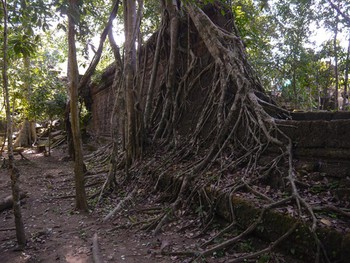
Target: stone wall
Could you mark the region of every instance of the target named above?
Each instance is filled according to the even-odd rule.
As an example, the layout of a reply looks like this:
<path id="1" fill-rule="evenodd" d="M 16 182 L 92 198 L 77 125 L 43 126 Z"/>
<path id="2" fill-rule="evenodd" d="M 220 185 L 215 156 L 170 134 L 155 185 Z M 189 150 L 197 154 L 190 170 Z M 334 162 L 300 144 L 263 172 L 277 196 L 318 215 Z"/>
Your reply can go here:
<path id="1" fill-rule="evenodd" d="M 113 108 L 114 98 L 114 92 L 111 87 L 113 82 L 114 70 L 115 70 L 113 65 L 110 65 L 104 72 L 101 77 L 101 80 L 98 85 L 94 84 L 90 85 L 90 95 L 92 100 L 91 107 L 92 118 L 91 122 L 89 126 L 89 131 L 97 136 L 111 137 L 111 113 Z"/>
<path id="2" fill-rule="evenodd" d="M 292 139 L 294 148 L 295 156 L 304 157 L 337 159 L 350 160 L 350 112 L 316 112 L 314 113 L 292 113 L 293 120 L 282 120 L 278 121 L 282 130 Z"/>
<path id="3" fill-rule="evenodd" d="M 89 98 L 91 105 L 92 120 L 89 129 L 90 132 L 98 136 L 111 136 L 111 125 L 110 120 L 113 107 L 114 93 L 111 89 L 115 70 L 113 64 L 105 70 L 97 84 L 90 85 Z M 177 75 L 179 80 L 186 72 L 189 55 L 184 47 L 188 46 L 188 41 L 190 41 L 191 50 L 200 61 L 192 71 L 189 81 L 196 78 L 200 73 L 213 60 L 192 23 L 188 25 L 187 17 L 180 21 L 178 41 L 179 47 L 176 64 Z M 212 72 L 209 72 L 201 77 L 196 81 L 196 85 L 189 91 L 188 100 L 186 111 L 182 112 L 181 117 L 176 128 L 179 134 L 186 134 L 191 133 L 194 125 L 192 119 L 198 117 L 193 115 L 198 112 L 198 108 L 202 109 L 205 98 L 203 94 L 212 88 L 210 84 Z M 137 90 L 138 102 L 141 108 L 144 109 L 150 80 L 156 47 L 157 33 L 154 33 L 140 49 L 138 80 L 142 80 L 143 85 L 138 85 L 139 90 Z M 154 89 L 153 107 L 159 107 L 155 105 L 162 105 L 162 100 L 166 95 L 165 81 L 170 49 L 170 38 L 168 29 L 165 29 L 162 39 L 162 46 L 160 54 L 160 60 L 158 66 L 157 77 Z M 204 10 L 207 14 L 217 24 L 229 31 L 232 30 L 232 18 L 230 12 L 224 14 L 219 10 L 209 5 Z M 160 116 L 156 114 L 152 120 L 159 120 Z M 153 112 L 161 112 L 161 109 L 157 108 Z"/>
<path id="4" fill-rule="evenodd" d="M 305 156 L 339 159 L 350 158 L 350 113 L 344 112 L 313 112 L 309 113 L 291 113 L 292 120 L 279 120 L 282 129 L 292 139 L 296 156 Z M 179 37 L 179 47 L 186 47 L 189 40 L 191 49 L 200 62 L 196 66 L 191 73 L 191 79 L 201 76 L 187 93 L 186 102 L 186 109 L 181 114 L 181 119 L 177 122 L 176 133 L 180 135 L 193 133 L 195 120 L 199 117 L 198 112 L 204 105 L 207 93 L 211 88 L 212 70 L 202 74 L 201 73 L 213 60 L 192 24 L 188 25 L 186 20 L 180 22 Z M 112 64 L 103 73 L 98 84 L 91 85 L 90 90 L 92 119 L 91 126 L 91 132 L 98 136 L 111 136 L 111 116 L 114 99 L 114 92 L 112 86 L 115 70 Z M 139 85 L 137 91 L 139 104 L 143 110 L 150 79 L 156 46 L 157 34 L 153 34 L 140 51 L 140 69 L 138 77 L 143 80 L 143 85 Z M 160 117 L 162 98 L 166 97 L 165 78 L 169 54 L 170 37 L 166 29 L 163 38 L 160 60 L 158 67 L 157 78 L 154 89 L 155 91 L 153 105 L 155 106 L 153 119 L 155 123 Z M 178 51 L 177 62 L 177 73 L 179 80 L 186 72 L 188 57 L 187 50 L 183 48 Z M 228 18 L 223 18 L 220 12 L 209 8 L 206 13 L 218 24 L 222 26 L 226 25 L 228 31 L 230 27 L 227 23 Z M 204 130 L 211 132 L 214 126 L 208 121 Z M 207 134 L 200 134 L 206 139 Z"/>

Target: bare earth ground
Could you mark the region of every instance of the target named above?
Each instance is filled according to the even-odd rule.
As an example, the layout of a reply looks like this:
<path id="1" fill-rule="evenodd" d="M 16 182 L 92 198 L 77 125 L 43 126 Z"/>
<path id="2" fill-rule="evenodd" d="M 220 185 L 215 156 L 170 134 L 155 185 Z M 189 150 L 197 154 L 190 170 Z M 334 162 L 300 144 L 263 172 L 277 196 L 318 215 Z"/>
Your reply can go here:
<path id="1" fill-rule="evenodd" d="M 161 204 L 157 204 L 153 199 L 137 201 L 122 211 L 112 220 L 105 223 L 101 221 L 120 201 L 109 197 L 101 206 L 87 214 L 81 214 L 74 210 L 74 178 L 72 166 L 72 162 L 65 162 L 60 159 L 65 155 L 62 150 L 57 149 L 48 157 L 34 153 L 29 150 L 23 153 L 29 161 L 16 156 L 16 165 L 20 172 L 21 189 L 29 196 L 23 200 L 22 211 L 28 243 L 24 251 L 16 251 L 16 240 L 13 213 L 11 209 L 0 213 L 0 263 L 49 262 L 87 263 L 93 262 L 92 247 L 92 238 L 96 232 L 103 262 L 124 262 L 128 263 L 137 262 L 189 262 L 188 258 L 175 255 L 163 255 L 159 252 L 173 251 L 197 250 L 198 244 L 216 234 L 219 230 L 219 224 L 214 222 L 205 235 L 201 234 L 200 223 L 195 215 L 187 214 L 179 214 L 176 221 L 170 222 L 164 229 L 163 233 L 155 237 L 150 232 L 140 229 L 138 222 L 146 221 L 157 216 L 157 211 Z M 204 262 L 227 262 L 228 258 L 232 258 L 232 252 L 237 254 L 247 252 L 265 245 L 253 239 L 232 248 L 231 253 L 220 253 L 208 258 Z M 7 169 L 0 169 L 0 200 L 12 193 Z M 292 259 L 287 259 L 276 252 L 256 262 L 298 262 Z M 101 183 L 97 184 L 87 182 L 87 188 L 88 196 L 92 196 L 101 187 Z M 92 208 L 96 199 L 88 199 Z M 127 223 L 133 227 L 126 228 Z"/>
<path id="2" fill-rule="evenodd" d="M 109 262 L 183 262 L 176 256 L 163 256 L 159 254 L 160 247 L 181 246 L 187 243 L 189 249 L 193 241 L 187 240 L 183 233 L 178 233 L 171 231 L 166 232 L 156 237 L 152 236 L 149 232 L 122 228 L 118 229 L 120 219 L 103 224 L 102 219 L 116 204 L 102 208 L 84 215 L 74 211 L 74 184 L 72 166 L 72 162 L 59 161 L 63 154 L 60 150 L 55 150 L 49 158 L 29 151 L 23 153 L 30 161 L 20 159 L 20 157 L 16 157 L 16 164 L 20 172 L 21 189 L 28 194 L 22 206 L 22 211 L 28 243 L 25 251 L 15 251 L 16 241 L 13 213 L 11 209 L 0 213 L 0 263 L 42 262 L 62 262 L 79 263 L 92 262 L 92 238 L 94 233 L 98 233 L 98 240 L 103 260 Z M 12 193 L 7 169 L 0 169 L 0 197 L 4 198 Z"/>

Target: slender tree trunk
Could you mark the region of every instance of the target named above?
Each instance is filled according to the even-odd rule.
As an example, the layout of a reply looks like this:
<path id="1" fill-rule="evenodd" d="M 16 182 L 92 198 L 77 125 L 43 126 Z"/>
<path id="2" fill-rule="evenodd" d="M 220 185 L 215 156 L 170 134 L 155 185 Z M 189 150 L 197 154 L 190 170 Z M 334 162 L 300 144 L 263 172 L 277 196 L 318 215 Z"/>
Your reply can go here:
<path id="1" fill-rule="evenodd" d="M 49 122 L 49 127 L 48 132 L 49 130 L 48 143 L 48 156 L 51 156 L 51 151 L 52 135 L 52 127 L 53 119 L 54 118 L 50 117 Z"/>
<path id="2" fill-rule="evenodd" d="M 134 31 L 134 36 L 137 40 L 136 63 L 136 76 L 134 82 L 136 86 L 135 88 L 136 94 L 140 94 L 136 103 L 135 102 L 135 107 L 137 122 L 137 134 L 136 134 L 138 142 L 138 152 L 139 150 L 138 156 L 140 157 L 142 154 L 142 146 L 144 139 L 144 134 L 143 117 L 141 113 L 141 106 L 140 97 L 142 93 L 143 95 L 144 82 L 145 68 L 143 74 L 141 74 L 142 70 L 141 58 L 143 57 L 145 62 L 147 61 L 147 48 L 145 51 L 145 55 L 141 53 L 145 50 L 142 50 L 143 40 L 143 35 L 141 29 L 141 24 L 143 16 L 143 12 L 144 2 L 143 0 L 137 0 L 137 12 L 136 23 Z"/>
<path id="3" fill-rule="evenodd" d="M 141 129 L 139 117 L 140 113 L 139 110 L 140 106 L 137 100 L 137 94 L 134 86 L 136 66 L 136 49 L 135 45 L 137 29 L 136 28 L 136 0 L 131 0 L 124 3 L 124 15 L 125 37 L 125 46 L 124 69 L 124 76 L 126 111 L 126 129 L 125 133 L 126 157 L 126 165 L 131 164 L 134 160 L 140 156 L 142 151 L 141 146 Z"/>
<path id="4" fill-rule="evenodd" d="M 120 53 L 120 49 L 117 44 L 114 38 L 113 33 L 113 27 L 111 27 L 108 33 L 108 39 L 113 52 L 113 54 L 117 64 L 116 66 L 117 68 L 116 70 L 118 70 L 118 67 L 120 68 L 119 71 L 122 67 L 122 61 Z"/>
<path id="5" fill-rule="evenodd" d="M 317 105 L 317 110 L 320 110 L 321 108 L 321 93 L 319 81 L 319 69 L 317 69 L 316 74 L 316 80 L 317 94 L 318 98 L 317 99 L 318 104 Z"/>
<path id="6" fill-rule="evenodd" d="M 345 110 L 347 102 L 348 102 L 348 78 L 350 63 L 350 36 L 349 38 L 346 61 L 345 72 L 344 84 L 343 99 L 343 110 Z"/>
<path id="7" fill-rule="evenodd" d="M 111 119 L 112 134 L 113 140 L 113 155 L 116 156 L 119 148 L 125 150 L 125 117 L 123 113 L 125 112 L 125 94 L 123 84 L 123 60 L 120 53 L 120 49 L 114 39 L 113 34 L 111 29 L 108 36 L 110 44 L 112 48 L 115 60 L 116 66 L 112 88 L 114 95 L 115 100 L 114 102 Z M 120 137 L 121 145 L 118 140 Z"/>
<path id="8" fill-rule="evenodd" d="M 166 0 L 167 8 L 170 14 L 170 37 L 171 41 L 170 46 L 170 55 L 169 60 L 168 75 L 167 79 L 166 84 L 167 89 L 171 91 L 171 100 L 173 104 L 173 112 L 177 112 L 177 102 L 175 101 L 177 85 L 175 84 L 176 76 L 176 66 L 178 51 L 177 53 L 178 45 L 178 41 L 179 19 L 179 11 L 177 5 L 177 0 Z M 170 121 L 172 127 L 169 127 L 169 129 L 173 129 L 174 123 Z"/>
<path id="9" fill-rule="evenodd" d="M 328 71 L 326 85 L 324 86 L 323 93 L 323 97 L 324 97 L 322 105 L 322 110 L 327 110 L 327 101 L 329 97 L 329 90 L 328 90 L 330 85 L 331 75 L 331 68 L 332 70 L 331 64 L 332 66 L 331 59 L 328 63 Z"/>
<path id="10" fill-rule="evenodd" d="M 338 26 L 339 16 L 337 13 L 336 20 L 335 24 L 336 22 L 334 33 L 335 33 L 334 36 L 333 42 L 334 46 L 334 50 L 335 68 L 335 94 L 334 92 L 335 99 L 334 103 L 335 107 L 335 110 L 338 110 L 338 96 L 339 86 L 338 61 L 338 51 L 337 44 Z"/>
<path id="11" fill-rule="evenodd" d="M 76 16 L 78 9 L 77 0 L 69 0 L 68 25 L 68 43 L 69 47 L 68 52 L 68 75 L 70 95 L 70 99 L 71 119 L 70 117 L 74 149 L 74 158 L 75 156 L 74 165 L 75 180 L 76 196 L 76 209 L 83 211 L 88 211 L 86 195 L 84 183 L 84 166 L 82 150 L 82 141 L 79 124 L 78 93 L 79 76 L 77 60 L 76 56 L 75 35 L 75 26 L 74 21 L 76 21 Z"/>
<path id="12" fill-rule="evenodd" d="M 90 64 L 84 75 L 81 79 L 79 83 L 79 86 L 78 91 L 88 84 L 88 82 L 95 71 L 96 68 L 100 60 L 102 54 L 103 48 L 104 43 L 112 27 L 113 20 L 115 19 L 117 12 L 118 14 L 119 4 L 120 0 L 116 0 L 114 4 L 107 23 L 102 33 L 101 33 L 99 46 L 97 51 L 94 56 L 91 63 Z"/>
<path id="13" fill-rule="evenodd" d="M 296 56 L 294 52 L 293 65 L 292 72 L 293 70 L 292 77 L 292 83 L 294 99 L 294 108 L 298 109 L 299 108 L 298 97 L 297 89 L 296 84 Z"/>
<path id="14" fill-rule="evenodd" d="M 137 41 L 137 49 L 136 56 L 137 54 L 136 65 L 136 72 L 140 73 L 138 74 L 137 75 L 137 87 L 139 87 L 140 94 L 142 94 L 141 92 L 142 88 L 141 77 L 140 72 L 141 74 L 141 66 L 142 48 L 143 42 L 142 33 L 140 29 L 142 19 L 143 15 L 143 4 L 144 6 L 143 0 L 137 0 L 138 6 L 137 13 L 136 24 L 135 28 Z"/>
<path id="15" fill-rule="evenodd" d="M 74 155 L 74 146 L 72 133 L 70 115 L 70 100 L 69 100 L 66 105 L 65 110 L 65 115 L 64 119 L 66 134 L 67 138 L 68 154 L 69 158 L 73 160 L 73 161 L 75 160 Z"/>
<path id="16" fill-rule="evenodd" d="M 3 13 L 4 17 L 3 40 L 3 66 L 2 70 L 3 80 L 3 87 L 5 95 L 6 107 L 7 128 L 8 142 L 9 174 L 10 172 L 12 190 L 13 202 L 13 208 L 15 220 L 16 234 L 18 245 L 21 249 L 25 246 L 26 242 L 25 232 L 22 217 L 20 205 L 20 198 L 18 182 L 19 173 L 14 164 L 13 150 L 12 129 L 12 121 L 10 104 L 9 99 L 8 81 L 7 68 L 7 51 L 8 47 L 7 28 L 7 22 L 8 18 L 7 11 L 7 4 L 6 0 L 2 0 Z"/>

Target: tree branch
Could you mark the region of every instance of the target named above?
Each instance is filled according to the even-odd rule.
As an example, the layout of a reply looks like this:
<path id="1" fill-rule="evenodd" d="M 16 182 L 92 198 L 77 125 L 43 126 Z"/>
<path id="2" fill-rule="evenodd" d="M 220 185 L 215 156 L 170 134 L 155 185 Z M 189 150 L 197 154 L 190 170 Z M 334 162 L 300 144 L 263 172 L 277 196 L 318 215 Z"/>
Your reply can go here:
<path id="1" fill-rule="evenodd" d="M 117 0 L 114 5 L 108 20 L 107 24 L 104 29 L 101 35 L 100 40 L 99 46 L 88 68 L 79 83 L 78 90 L 80 91 L 89 81 L 96 68 L 96 67 L 100 60 L 102 54 L 103 48 L 104 43 L 112 26 L 112 23 L 115 18 L 118 11 L 119 5 L 120 0 Z"/>
<path id="2" fill-rule="evenodd" d="M 336 10 L 339 15 L 341 15 L 348 25 L 349 27 L 350 25 L 350 16 L 349 16 L 340 10 L 341 9 L 330 0 L 327 0 L 329 4 L 330 4 L 332 8 Z"/>

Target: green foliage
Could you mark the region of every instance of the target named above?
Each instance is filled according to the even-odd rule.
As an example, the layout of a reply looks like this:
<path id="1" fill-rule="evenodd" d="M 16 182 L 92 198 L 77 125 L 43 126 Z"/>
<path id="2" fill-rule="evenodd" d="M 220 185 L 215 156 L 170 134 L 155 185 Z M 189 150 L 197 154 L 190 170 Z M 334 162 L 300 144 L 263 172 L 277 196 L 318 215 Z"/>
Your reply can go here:
<path id="1" fill-rule="evenodd" d="M 90 112 L 86 109 L 85 105 L 81 103 L 80 106 L 80 128 L 81 126 L 84 130 L 86 128 L 89 123 L 89 122 L 91 119 L 91 112 Z"/>
<path id="2" fill-rule="evenodd" d="M 334 49 L 332 40 L 325 42 L 316 52 L 314 44 L 310 42 L 312 23 L 325 26 L 330 30 L 334 29 L 335 23 L 339 23 L 339 31 L 350 30 L 349 26 L 343 18 L 339 15 L 339 22 L 335 20 L 336 13 L 325 0 L 310 1 L 306 0 L 278 0 L 274 1 L 262 0 L 235 0 L 227 1 L 223 0 L 219 3 L 232 8 L 236 26 L 249 54 L 249 59 L 261 80 L 265 88 L 281 96 L 284 103 L 291 103 L 302 109 L 314 109 L 318 107 L 319 97 L 331 94 L 334 83 Z M 8 53 L 10 64 L 9 71 L 12 101 L 18 113 L 23 116 L 27 115 L 33 118 L 44 118 L 52 115 L 52 112 L 60 112 L 53 105 L 60 105 L 65 99 L 65 90 L 56 70 L 59 64 L 66 60 L 67 52 L 66 35 L 68 4 L 68 0 L 9 0 L 9 49 Z M 81 66 L 86 66 L 91 58 L 91 48 L 92 39 L 99 35 L 105 25 L 114 0 L 105 1 L 101 0 L 87 1 L 78 0 L 78 5 L 73 15 L 78 35 L 78 48 L 80 56 L 79 62 Z M 141 25 L 142 36 L 146 39 L 159 29 L 161 14 L 161 2 L 156 0 L 144 1 L 143 18 Z M 107 43 L 97 71 L 102 72 L 113 60 L 111 48 Z M 339 46 L 338 53 L 340 74 L 344 74 L 347 52 Z M 189 2 L 201 5 L 214 4 L 215 0 L 208 0 L 198 1 L 188 0 L 181 3 Z M 350 3 L 344 2 L 340 6 L 345 13 L 350 10 Z M 123 23 L 123 8 L 119 8 L 119 13 L 117 19 L 119 24 Z M 340 85 L 344 84 L 344 75 L 340 75 Z M 27 58 L 30 64 L 27 70 L 24 65 Z"/>
<path id="3" fill-rule="evenodd" d="M 18 33 L 12 34 L 9 39 L 8 46 L 9 52 L 9 56 L 13 58 L 28 57 L 32 55 L 35 52 L 38 41 L 39 42 L 40 38 L 41 37 L 37 36 L 34 38 L 31 37 L 26 34 L 19 34 L 19 31 Z"/>
<path id="4" fill-rule="evenodd" d="M 63 117 L 64 112 L 67 99 L 66 94 L 62 90 L 62 82 L 61 84 L 58 79 L 50 84 L 56 86 L 50 86 L 40 87 L 36 89 L 29 101 L 29 104 L 27 109 L 29 117 L 33 119 L 39 120 L 43 120 Z"/>
<path id="5" fill-rule="evenodd" d="M 239 31 L 240 36 L 245 44 L 249 57 L 250 61 L 255 69 L 256 69 L 265 87 L 269 88 L 270 84 L 272 81 L 272 74 L 275 69 L 271 61 L 273 47 L 272 40 L 276 35 L 275 31 L 276 29 L 276 25 L 271 14 L 264 11 L 261 7 L 259 1 L 249 0 L 234 0 L 232 3 L 232 8 L 235 18 L 235 23 Z"/>
<path id="6" fill-rule="evenodd" d="M 17 114 L 17 118 L 25 118 L 40 120 L 47 119 L 53 116 L 58 116 L 62 114 L 65 108 L 66 92 L 62 78 L 58 77 L 60 72 L 56 69 L 59 63 L 63 61 L 62 55 L 57 50 L 49 48 L 53 44 L 49 41 L 52 35 L 48 33 L 36 38 L 37 42 L 35 45 L 23 45 L 23 49 L 16 53 L 11 51 L 11 58 L 8 70 L 9 78 L 11 100 Z M 17 39 L 12 43 L 21 43 Z M 27 66 L 25 61 L 28 61 Z"/>
<path id="7" fill-rule="evenodd" d="M 8 1 L 8 6 L 10 22 L 13 28 L 25 29 L 23 33 L 34 35 L 34 29 L 40 29 L 45 31 L 50 28 L 49 21 L 53 14 L 51 8 L 51 1 L 45 0 L 34 0 L 30 1 L 24 0 L 12 0 Z"/>
<path id="8" fill-rule="evenodd" d="M 92 38 L 98 33 L 102 31 L 104 27 L 107 22 L 110 10 L 114 1 L 111 0 L 107 1 L 100 0 L 88 1 L 83 1 L 79 0 L 77 6 L 72 15 L 77 31 L 77 40 L 81 43 L 80 54 L 83 56 L 88 57 L 88 45 Z M 68 0 L 54 0 L 52 4 L 56 8 L 56 12 L 60 14 L 60 16 L 66 18 L 68 11 Z M 66 31 L 67 29 L 66 22 L 60 22 L 57 26 L 58 30 Z"/>
<path id="9" fill-rule="evenodd" d="M 319 97 L 329 97 L 332 93 L 335 78 L 334 73 L 334 50 L 332 36 L 327 45 L 318 48 L 311 42 L 310 37 L 316 25 L 328 25 L 329 30 L 333 30 L 335 21 L 335 10 L 329 7 L 328 3 L 322 0 L 318 1 L 298 0 L 287 1 L 283 0 L 270 1 L 234 0 L 232 4 L 236 25 L 244 42 L 252 64 L 262 81 L 264 88 L 276 94 L 281 102 L 292 105 L 294 108 L 311 110 L 319 107 Z M 338 48 L 339 72 L 345 72 L 346 53 L 344 49 Z M 350 10 L 350 4 L 341 4 L 342 10 Z M 345 23 L 339 19 L 339 32 L 344 27 Z M 344 83 L 344 75 L 340 75 L 340 83 Z"/>
<path id="10" fill-rule="evenodd" d="M 141 30 L 144 36 L 147 38 L 152 34 L 158 30 L 160 26 L 161 10 L 161 8 L 160 1 L 153 0 L 151 1 L 146 1 L 144 5 L 143 14 L 144 19 L 142 20 L 141 25 Z"/>

